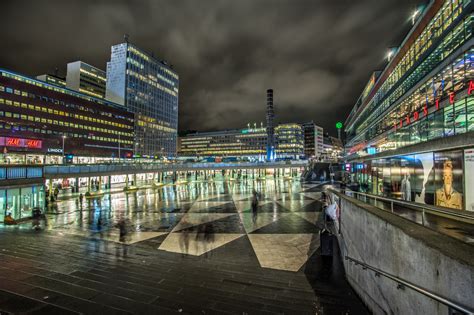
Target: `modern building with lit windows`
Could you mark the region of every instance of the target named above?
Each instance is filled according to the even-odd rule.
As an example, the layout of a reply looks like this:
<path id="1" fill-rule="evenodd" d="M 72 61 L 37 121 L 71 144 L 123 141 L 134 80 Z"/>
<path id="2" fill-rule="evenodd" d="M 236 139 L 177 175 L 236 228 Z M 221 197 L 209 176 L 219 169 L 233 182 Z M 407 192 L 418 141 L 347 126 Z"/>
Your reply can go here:
<path id="1" fill-rule="evenodd" d="M 96 97 L 101 98 L 105 98 L 106 84 L 106 72 L 100 69 L 90 65 L 81 61 L 76 61 L 67 64 L 66 87 L 70 89 Z"/>
<path id="2" fill-rule="evenodd" d="M 46 74 L 42 74 L 44 75 L 40 75 L 36 76 L 36 79 L 40 80 L 47 83 L 61 87 L 66 87 L 66 82 L 65 78 L 60 77 L 56 75 Z"/>
<path id="3" fill-rule="evenodd" d="M 317 125 L 313 121 L 309 121 L 311 122 L 303 123 L 302 125 L 304 132 L 304 153 L 307 158 L 319 158 L 323 152 L 323 128 Z"/>
<path id="4" fill-rule="evenodd" d="M 180 137 L 180 148 L 179 155 L 182 157 L 202 159 L 200 158 L 229 158 L 234 157 L 256 159 L 262 161 L 265 159 L 266 151 L 266 145 L 267 139 L 266 128 L 262 126 L 258 127 L 255 124 L 252 128 L 249 124 L 246 129 L 240 129 L 220 131 L 210 132 L 199 132 Z"/>
<path id="5" fill-rule="evenodd" d="M 285 124 L 280 124 L 275 128 L 276 148 L 276 158 L 287 159 L 285 158 L 294 159 L 298 159 L 304 156 L 304 133 L 302 125 L 294 123 L 287 123 Z"/>
<path id="6" fill-rule="evenodd" d="M 177 147 L 178 104 L 179 78 L 176 72 L 165 62 L 142 50 L 129 42 L 116 45 L 111 47 L 111 58 L 107 65 L 107 78 L 106 99 L 123 105 L 135 114 L 135 154 L 140 157 L 175 156 Z"/>
<path id="7" fill-rule="evenodd" d="M 0 146 L 1 150 L 0 163 L 5 164 L 37 164 L 62 163 L 64 155 L 81 163 L 77 158 L 100 157 L 115 158 L 120 157 L 131 157 L 133 153 L 133 131 L 134 115 L 119 105 L 81 93 L 44 82 L 10 71 L 0 69 Z"/>
<path id="8" fill-rule="evenodd" d="M 210 158 L 222 159 L 241 158 L 262 161 L 266 160 L 267 136 L 266 128 L 262 125 L 259 126 L 248 124 L 247 128 L 212 132 L 199 132 L 180 137 L 180 147 L 179 156 L 185 158 L 195 158 L 199 159 Z M 276 159 L 298 159 L 304 156 L 304 145 L 303 128 L 298 124 L 282 124 L 275 127 L 276 151 Z"/>
<path id="9" fill-rule="evenodd" d="M 390 60 L 382 72 L 371 78 L 346 121 L 347 142 L 346 146 L 347 160 L 346 169 L 351 171 L 353 179 L 360 183 L 361 189 L 373 194 L 460 210 L 474 211 L 474 49 L 473 28 L 473 0 L 437 0 L 430 2 L 423 12 L 417 15 L 412 28 L 396 51 L 390 54 Z"/>

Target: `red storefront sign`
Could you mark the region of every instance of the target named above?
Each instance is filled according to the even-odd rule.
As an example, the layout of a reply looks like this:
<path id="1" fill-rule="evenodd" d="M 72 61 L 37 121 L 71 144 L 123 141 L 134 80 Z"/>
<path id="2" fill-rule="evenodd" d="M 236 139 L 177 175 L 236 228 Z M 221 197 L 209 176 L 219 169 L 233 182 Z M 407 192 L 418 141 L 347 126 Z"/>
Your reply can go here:
<path id="1" fill-rule="evenodd" d="M 428 103 L 427 103 L 423 106 L 422 111 L 416 111 L 411 114 L 412 115 L 407 115 L 398 122 L 394 124 L 394 130 L 399 129 L 410 124 L 412 122 L 413 122 L 417 121 L 420 117 L 421 112 L 425 118 L 428 114 Z M 454 104 L 456 95 L 455 92 L 451 92 L 447 95 L 449 95 L 449 102 L 452 106 Z M 470 81 L 467 93 L 470 95 L 474 92 L 474 81 Z M 439 99 L 435 99 L 435 101 L 434 105 L 437 111 L 440 108 Z"/>
<path id="2" fill-rule="evenodd" d="M 32 139 L 17 138 L 11 137 L 0 137 L 0 146 L 11 147 L 26 148 L 37 149 L 41 149 L 42 147 L 42 140 Z"/>

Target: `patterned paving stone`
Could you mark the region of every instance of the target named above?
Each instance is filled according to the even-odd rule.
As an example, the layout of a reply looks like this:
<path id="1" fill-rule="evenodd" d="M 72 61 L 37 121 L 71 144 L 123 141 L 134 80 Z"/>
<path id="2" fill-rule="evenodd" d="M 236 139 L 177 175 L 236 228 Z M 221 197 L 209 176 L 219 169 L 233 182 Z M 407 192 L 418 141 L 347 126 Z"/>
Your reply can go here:
<path id="1" fill-rule="evenodd" d="M 276 221 L 272 223 L 254 231 L 250 234 L 314 234 L 319 233 L 319 229 L 315 227 L 315 226 L 299 216 L 293 213 L 282 217 Z"/>

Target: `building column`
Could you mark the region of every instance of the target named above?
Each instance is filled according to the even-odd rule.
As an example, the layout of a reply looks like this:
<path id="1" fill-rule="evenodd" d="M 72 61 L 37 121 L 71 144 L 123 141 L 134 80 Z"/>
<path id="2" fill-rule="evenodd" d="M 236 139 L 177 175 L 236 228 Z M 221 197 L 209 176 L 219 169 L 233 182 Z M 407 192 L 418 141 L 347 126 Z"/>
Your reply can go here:
<path id="1" fill-rule="evenodd" d="M 126 174 L 125 181 L 125 188 L 128 188 L 129 184 L 129 176 L 130 175 Z"/>
<path id="2" fill-rule="evenodd" d="M 102 176 L 99 176 L 98 189 L 98 191 L 101 191 L 102 189 Z"/>
<path id="3" fill-rule="evenodd" d="M 89 196 L 87 195 L 90 195 L 91 185 L 91 179 L 89 175 L 87 178 L 87 190 L 85 194 L 85 195 Z"/>
<path id="4" fill-rule="evenodd" d="M 111 180 L 111 175 L 109 175 L 108 178 L 108 189 L 111 190 L 111 183 L 112 185 Z"/>
<path id="5" fill-rule="evenodd" d="M 137 174 L 135 174 L 137 173 L 133 174 L 133 185 L 132 186 L 138 187 L 137 184 Z"/>
<path id="6" fill-rule="evenodd" d="M 51 201 L 54 201 L 53 190 L 53 180 L 51 179 L 49 179 L 49 195 L 50 193 L 49 197 Z M 5 200 L 7 200 L 6 198 Z"/>

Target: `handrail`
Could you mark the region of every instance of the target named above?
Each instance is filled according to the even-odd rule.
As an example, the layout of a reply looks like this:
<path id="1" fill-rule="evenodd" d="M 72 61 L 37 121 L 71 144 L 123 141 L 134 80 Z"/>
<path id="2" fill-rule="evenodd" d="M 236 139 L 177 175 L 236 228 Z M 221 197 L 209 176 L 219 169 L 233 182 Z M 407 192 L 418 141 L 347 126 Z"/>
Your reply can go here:
<path id="1" fill-rule="evenodd" d="M 391 210 L 393 213 L 393 205 L 396 204 L 401 205 L 407 207 L 414 208 L 416 209 L 412 209 L 423 213 L 422 220 L 424 221 L 424 214 L 425 210 L 429 210 L 429 211 L 441 213 L 447 215 L 464 219 L 474 220 L 474 215 L 459 213 L 453 211 L 445 210 L 444 209 L 429 205 L 424 205 L 412 202 L 408 202 L 375 195 L 359 192 L 348 190 L 348 193 L 361 195 L 375 200 L 379 200 L 387 202 L 391 204 Z M 334 192 L 337 192 L 332 189 L 328 189 Z"/>
<path id="2" fill-rule="evenodd" d="M 462 312 L 470 315 L 474 315 L 474 310 L 467 307 L 459 304 L 439 295 L 417 285 L 386 272 L 353 258 L 346 255 L 345 259 L 353 262 L 357 265 L 362 265 L 363 270 L 368 269 L 374 271 L 376 276 L 380 276 L 381 275 L 394 281 L 398 283 L 399 288 L 407 287 L 443 304 L 449 307 Z"/>

